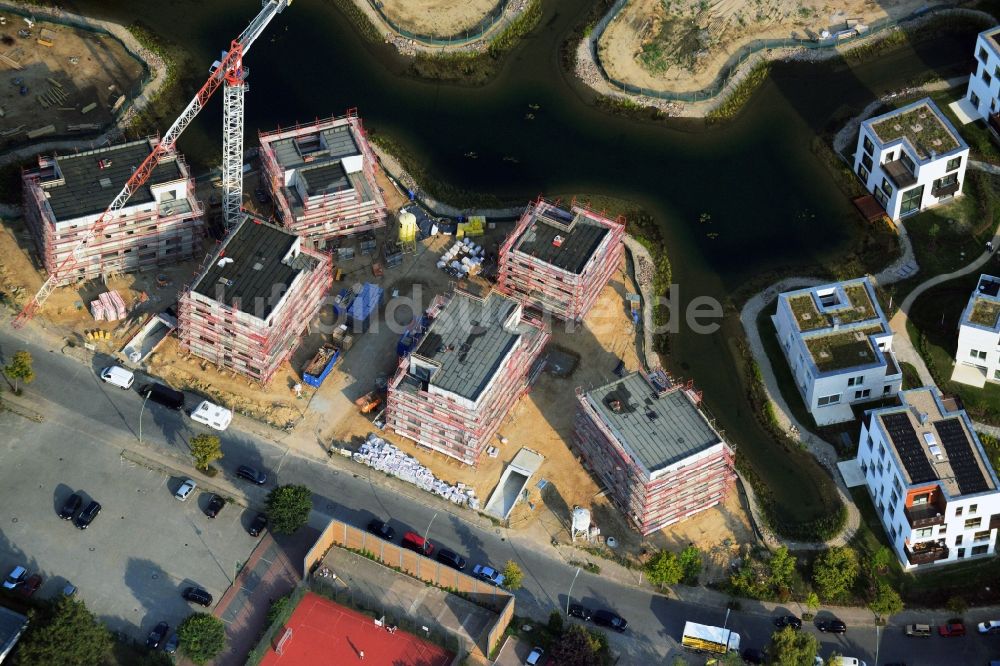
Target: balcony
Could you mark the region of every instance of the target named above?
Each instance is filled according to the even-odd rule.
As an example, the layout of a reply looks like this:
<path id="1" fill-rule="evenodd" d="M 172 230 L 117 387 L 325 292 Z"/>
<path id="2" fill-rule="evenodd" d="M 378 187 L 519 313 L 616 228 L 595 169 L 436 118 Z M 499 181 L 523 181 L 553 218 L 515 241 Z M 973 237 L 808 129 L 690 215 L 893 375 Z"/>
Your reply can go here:
<path id="1" fill-rule="evenodd" d="M 915 545 L 913 548 L 907 548 L 906 551 L 907 558 L 910 564 L 917 565 L 929 564 L 943 559 L 947 559 L 949 555 L 949 548 L 940 543 L 929 542 Z"/>
<path id="2" fill-rule="evenodd" d="M 916 184 L 917 180 L 915 176 L 901 160 L 886 161 L 882 166 L 883 170 L 894 183 L 899 190 Z"/>
<path id="3" fill-rule="evenodd" d="M 911 528 L 916 529 L 945 524 L 945 520 L 944 511 L 933 505 L 925 505 L 907 507 L 904 511 Z"/>
<path id="4" fill-rule="evenodd" d="M 961 184 L 956 180 L 955 182 L 945 185 L 935 185 L 931 191 L 932 195 L 938 198 L 952 195 L 959 191 Z"/>

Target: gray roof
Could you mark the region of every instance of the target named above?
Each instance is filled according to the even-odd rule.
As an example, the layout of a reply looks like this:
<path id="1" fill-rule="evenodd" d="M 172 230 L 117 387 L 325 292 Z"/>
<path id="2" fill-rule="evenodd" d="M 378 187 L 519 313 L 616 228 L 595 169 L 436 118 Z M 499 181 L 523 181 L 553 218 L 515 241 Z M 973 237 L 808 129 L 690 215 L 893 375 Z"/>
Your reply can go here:
<path id="1" fill-rule="evenodd" d="M 590 391 L 586 395 L 586 399 L 616 436 L 622 446 L 639 460 L 651 474 L 721 442 L 721 438 L 684 390 L 676 389 L 659 395 L 641 374 L 633 373 L 621 379 Z M 613 400 L 621 401 L 620 411 L 614 411 L 610 405 Z"/>
<path id="2" fill-rule="evenodd" d="M 345 124 L 307 134 L 280 139 L 270 142 L 278 163 L 285 169 L 293 169 L 308 163 L 338 160 L 344 157 L 361 154 L 348 125 Z M 327 147 L 323 149 L 318 140 L 321 136 Z"/>
<path id="3" fill-rule="evenodd" d="M 231 307 L 238 298 L 239 310 L 265 320 L 278 305 L 297 275 L 303 270 L 310 270 L 316 266 L 315 259 L 301 253 L 289 264 L 282 261 L 296 241 L 296 236 L 280 228 L 249 217 L 230 234 L 214 256 L 208 269 L 192 286 L 193 291 Z M 263 299 L 261 309 L 257 312 L 255 303 L 258 298 Z M 222 258 L 232 259 L 222 266 L 218 265 Z"/>
<path id="4" fill-rule="evenodd" d="M 124 144 L 79 153 L 74 155 L 58 156 L 56 160 L 63 182 L 42 182 L 57 221 L 66 221 L 93 214 L 102 213 L 119 193 L 133 172 L 153 150 L 149 140 L 145 139 Z M 183 175 L 175 159 L 168 159 L 154 168 L 148 181 L 129 198 L 129 206 L 153 202 L 154 198 L 149 186 L 172 182 L 182 179 Z M 110 160 L 110 165 L 102 168 L 98 165 L 101 160 Z"/>
<path id="5" fill-rule="evenodd" d="M 4 654 L 10 648 L 15 644 L 17 639 L 27 624 L 29 619 L 24 615 L 13 611 L 7 608 L 0 606 L 0 655 Z"/>
<path id="6" fill-rule="evenodd" d="M 515 249 L 561 269 L 577 274 L 581 272 L 610 230 L 581 214 L 570 231 L 561 229 L 547 223 L 536 215 L 521 237 Z M 566 218 L 560 221 L 569 225 L 575 214 L 557 209 L 547 209 L 546 214 L 558 213 Z M 556 236 L 562 236 L 562 243 L 558 246 L 552 244 Z"/>
<path id="7" fill-rule="evenodd" d="M 307 193 L 311 196 L 328 193 L 339 192 L 350 188 L 351 184 L 341 162 L 338 161 L 300 170 L 299 177 L 303 180 Z"/>
<path id="8" fill-rule="evenodd" d="M 470 400 L 476 400 L 493 377 L 522 334 L 528 331 L 527 327 L 505 327 L 504 322 L 509 319 L 517 303 L 494 292 L 481 301 L 457 291 L 432 323 L 426 335 L 415 353 L 439 366 L 431 375 L 429 383 L 443 390 L 451 392 Z"/>

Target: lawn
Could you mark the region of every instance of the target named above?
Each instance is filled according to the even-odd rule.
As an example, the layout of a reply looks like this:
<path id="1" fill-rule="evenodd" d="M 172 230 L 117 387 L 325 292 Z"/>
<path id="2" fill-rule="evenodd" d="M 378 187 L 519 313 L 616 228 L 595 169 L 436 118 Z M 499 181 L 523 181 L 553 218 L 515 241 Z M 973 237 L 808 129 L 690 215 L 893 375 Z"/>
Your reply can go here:
<path id="1" fill-rule="evenodd" d="M 875 326 L 821 336 L 806 340 L 806 344 L 819 371 L 824 372 L 850 368 L 875 362 L 875 352 L 868 336 L 883 332 L 882 326 Z"/>
<path id="2" fill-rule="evenodd" d="M 904 137 L 916 151 L 921 159 L 925 159 L 933 151 L 940 153 L 950 152 L 959 146 L 954 136 L 926 103 L 904 112 L 895 114 L 872 125 L 872 129 L 884 144 Z"/>

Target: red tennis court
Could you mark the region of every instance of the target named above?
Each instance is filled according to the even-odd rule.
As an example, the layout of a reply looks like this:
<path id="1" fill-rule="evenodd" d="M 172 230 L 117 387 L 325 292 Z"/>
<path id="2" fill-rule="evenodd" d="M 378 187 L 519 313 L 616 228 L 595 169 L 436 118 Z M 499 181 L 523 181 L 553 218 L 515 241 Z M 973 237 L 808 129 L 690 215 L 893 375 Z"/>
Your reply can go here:
<path id="1" fill-rule="evenodd" d="M 361 664 L 376 666 L 449 666 L 454 656 L 444 649 L 402 631 L 390 632 L 384 627 L 377 626 L 372 618 L 336 604 L 313 593 L 307 593 L 298 605 L 286 625 L 292 631 L 281 643 L 281 654 L 276 653 L 274 643 L 260 664 L 264 666 L 335 666 Z M 275 644 L 283 637 L 280 632 L 275 639 Z"/>

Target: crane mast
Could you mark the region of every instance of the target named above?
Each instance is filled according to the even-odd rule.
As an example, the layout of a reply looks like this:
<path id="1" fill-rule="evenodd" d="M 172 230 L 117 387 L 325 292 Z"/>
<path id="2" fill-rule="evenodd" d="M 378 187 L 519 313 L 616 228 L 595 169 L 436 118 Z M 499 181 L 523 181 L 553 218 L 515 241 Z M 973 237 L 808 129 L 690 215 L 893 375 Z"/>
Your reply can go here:
<path id="1" fill-rule="evenodd" d="M 146 183 L 161 158 L 173 152 L 177 140 L 220 86 L 225 84 L 227 91 L 225 97 L 223 175 L 227 225 L 235 222 L 239 213 L 242 190 L 243 95 L 246 89 L 246 71 L 242 63 L 243 57 L 275 16 L 291 5 L 293 0 L 262 0 L 262 9 L 241 34 L 231 42 L 229 50 L 223 54 L 222 60 L 214 64 L 207 80 L 165 133 L 153 150 L 134 171 L 119 193 L 64 260 L 50 274 L 37 293 L 19 313 L 12 323 L 15 328 L 19 328 L 32 318 L 64 276 L 83 259 L 88 244 L 102 232 L 110 220 L 114 219 L 135 192 Z M 236 211 L 230 219 L 230 197 L 235 197 Z M 231 157 L 238 150 L 234 166 Z"/>

